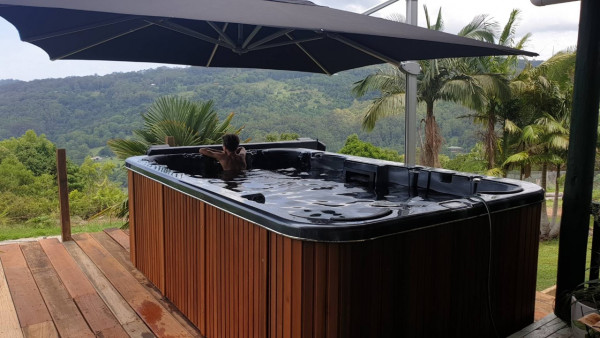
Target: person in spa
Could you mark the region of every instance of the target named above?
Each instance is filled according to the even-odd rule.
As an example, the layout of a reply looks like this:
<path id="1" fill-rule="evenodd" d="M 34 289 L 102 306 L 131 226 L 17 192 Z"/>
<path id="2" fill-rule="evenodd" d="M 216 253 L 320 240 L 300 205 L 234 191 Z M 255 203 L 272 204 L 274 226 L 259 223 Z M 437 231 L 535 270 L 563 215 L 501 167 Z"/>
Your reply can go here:
<path id="1" fill-rule="evenodd" d="M 223 149 L 222 151 L 207 149 L 209 148 L 201 148 L 199 151 L 200 154 L 217 159 L 221 165 L 224 171 L 233 172 L 239 172 L 246 169 L 246 152 L 245 148 L 239 146 L 240 140 L 237 134 L 227 134 L 222 137 L 223 141 Z"/>

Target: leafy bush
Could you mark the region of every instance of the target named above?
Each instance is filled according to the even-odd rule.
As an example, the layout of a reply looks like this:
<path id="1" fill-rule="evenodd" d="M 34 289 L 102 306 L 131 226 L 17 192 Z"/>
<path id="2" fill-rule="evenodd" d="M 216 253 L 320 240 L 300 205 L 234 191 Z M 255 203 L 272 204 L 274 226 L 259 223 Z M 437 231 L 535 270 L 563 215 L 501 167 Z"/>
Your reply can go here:
<path id="1" fill-rule="evenodd" d="M 56 226 L 59 211 L 58 190 L 56 177 L 55 146 L 43 136 L 38 137 L 33 131 L 28 131 L 20 138 L 12 138 L 0 142 L 0 225 L 12 225 L 17 224 L 32 229 L 36 229 Z M 126 197 L 126 193 L 120 188 L 120 184 L 111 181 L 109 177 L 113 176 L 116 169 L 114 163 L 98 163 L 87 158 L 80 167 L 68 161 L 67 165 L 70 194 L 70 210 L 72 216 L 79 217 L 86 219 L 114 205 L 118 204 Z"/>
<path id="2" fill-rule="evenodd" d="M 339 152 L 343 154 L 386 160 L 398 162 L 402 162 L 404 160 L 404 156 L 399 154 L 395 151 L 390 149 L 380 148 L 373 145 L 369 143 L 360 140 L 357 134 L 349 135 L 346 140 L 345 144 Z"/>
<path id="3" fill-rule="evenodd" d="M 462 154 L 458 155 L 453 159 L 448 160 L 443 167 L 447 169 L 463 172 L 480 173 L 482 174 L 486 172 L 487 168 L 487 164 L 483 150 L 483 146 L 479 143 L 467 154 Z"/>

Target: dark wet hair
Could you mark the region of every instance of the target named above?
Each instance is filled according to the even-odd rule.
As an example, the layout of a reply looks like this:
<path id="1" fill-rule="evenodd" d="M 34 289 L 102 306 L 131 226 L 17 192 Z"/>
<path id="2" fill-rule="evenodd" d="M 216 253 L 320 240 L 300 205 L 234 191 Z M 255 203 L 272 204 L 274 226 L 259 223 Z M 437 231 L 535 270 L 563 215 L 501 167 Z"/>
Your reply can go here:
<path id="1" fill-rule="evenodd" d="M 222 137 L 223 141 L 223 146 L 228 150 L 231 152 L 235 152 L 240 144 L 240 140 L 237 134 L 226 134 Z"/>

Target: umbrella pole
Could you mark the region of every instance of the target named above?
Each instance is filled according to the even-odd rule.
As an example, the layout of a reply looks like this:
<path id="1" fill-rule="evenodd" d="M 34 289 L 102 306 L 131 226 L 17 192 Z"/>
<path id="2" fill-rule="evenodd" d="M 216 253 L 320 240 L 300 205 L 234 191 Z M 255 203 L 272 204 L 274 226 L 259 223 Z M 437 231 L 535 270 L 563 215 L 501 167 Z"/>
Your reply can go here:
<path id="1" fill-rule="evenodd" d="M 420 71 L 417 63 L 413 61 L 409 61 L 396 66 L 406 74 L 405 110 L 405 157 L 404 161 L 406 166 L 414 166 L 416 163 L 416 129 L 417 123 L 416 119 L 417 91 L 417 81 L 416 76 Z M 413 25 L 418 25 L 418 0 L 406 0 L 406 23 Z M 370 15 L 398 1 L 399 0 L 390 0 L 375 6 L 362 13 L 365 15 Z"/>
<path id="2" fill-rule="evenodd" d="M 405 113 L 405 157 L 404 161 L 406 166 L 414 166 L 416 163 L 416 128 L 417 124 L 416 117 L 417 95 L 417 80 L 416 75 L 406 71 Z M 418 25 L 418 0 L 406 0 L 406 23 L 413 25 Z"/>

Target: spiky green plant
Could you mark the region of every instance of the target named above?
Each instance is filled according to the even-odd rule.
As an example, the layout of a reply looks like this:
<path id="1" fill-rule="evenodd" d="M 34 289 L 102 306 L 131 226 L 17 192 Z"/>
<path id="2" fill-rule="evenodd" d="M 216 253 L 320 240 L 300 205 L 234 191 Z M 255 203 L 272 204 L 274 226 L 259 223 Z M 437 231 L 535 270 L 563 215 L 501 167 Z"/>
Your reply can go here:
<path id="1" fill-rule="evenodd" d="M 201 102 L 195 102 L 179 97 L 161 97 L 154 102 L 142 116 L 144 123 L 142 129 L 134 130 L 132 139 L 115 139 L 108 141 L 108 145 L 117 156 L 122 159 L 132 156 L 145 154 L 151 145 L 164 144 L 167 136 L 173 136 L 175 146 L 185 146 L 220 143 L 223 135 L 227 133 L 234 133 L 239 134 L 243 128 L 234 129 L 230 124 L 235 113 L 230 113 L 221 123 L 213 106 L 213 101 Z"/>
<path id="2" fill-rule="evenodd" d="M 194 102 L 180 97 L 161 97 L 154 102 L 142 116 L 144 123 L 142 129 L 134 130 L 132 139 L 114 139 L 108 141 L 108 145 L 111 149 L 121 160 L 133 156 L 145 154 L 151 145 L 165 144 L 166 136 L 173 136 L 175 146 L 187 146 L 220 143 L 223 135 L 229 133 L 239 134 L 244 127 L 235 129 L 230 124 L 235 113 L 231 113 L 220 123 L 212 101 L 202 102 Z M 113 206 L 121 217 L 128 217 L 128 198 L 118 205 Z M 122 226 L 128 227 L 129 221 Z"/>

